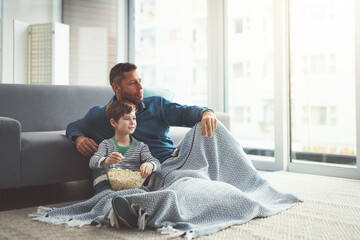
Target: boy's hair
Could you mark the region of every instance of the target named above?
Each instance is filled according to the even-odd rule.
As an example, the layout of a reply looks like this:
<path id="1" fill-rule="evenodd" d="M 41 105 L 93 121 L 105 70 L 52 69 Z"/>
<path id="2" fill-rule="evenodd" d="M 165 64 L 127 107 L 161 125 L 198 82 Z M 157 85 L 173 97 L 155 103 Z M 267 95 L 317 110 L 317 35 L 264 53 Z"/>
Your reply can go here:
<path id="1" fill-rule="evenodd" d="M 106 111 L 106 117 L 108 122 L 110 123 L 110 119 L 112 118 L 117 122 L 120 118 L 126 114 L 131 113 L 133 110 L 134 112 L 136 108 L 134 104 L 128 101 L 124 100 L 118 100 L 110 103 L 107 107 L 105 113 Z"/>
<path id="2" fill-rule="evenodd" d="M 123 62 L 125 63 L 119 63 L 114 66 L 111 70 L 109 76 L 110 84 L 111 86 L 114 82 L 121 83 L 121 80 L 125 78 L 124 72 L 128 72 L 132 70 L 137 69 L 137 67 L 135 64 L 127 62 Z"/>

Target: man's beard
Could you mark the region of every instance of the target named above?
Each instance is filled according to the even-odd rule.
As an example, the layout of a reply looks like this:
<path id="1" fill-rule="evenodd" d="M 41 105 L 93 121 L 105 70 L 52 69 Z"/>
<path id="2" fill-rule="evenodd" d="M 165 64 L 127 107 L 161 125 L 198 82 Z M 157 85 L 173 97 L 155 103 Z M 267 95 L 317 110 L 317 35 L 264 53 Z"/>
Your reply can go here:
<path id="1" fill-rule="evenodd" d="M 136 106 L 137 106 L 142 102 L 142 98 L 140 99 L 135 96 L 127 94 L 127 93 L 121 91 L 121 96 L 122 100 L 126 100 L 131 102 L 132 103 Z M 139 93 L 140 95 L 140 92 Z"/>

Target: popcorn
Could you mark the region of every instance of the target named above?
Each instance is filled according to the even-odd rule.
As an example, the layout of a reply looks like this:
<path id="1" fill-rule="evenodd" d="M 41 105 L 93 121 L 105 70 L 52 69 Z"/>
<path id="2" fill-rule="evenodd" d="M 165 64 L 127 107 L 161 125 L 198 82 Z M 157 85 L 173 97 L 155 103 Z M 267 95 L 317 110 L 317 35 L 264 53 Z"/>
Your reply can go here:
<path id="1" fill-rule="evenodd" d="M 111 168 L 107 173 L 108 178 L 111 186 L 113 190 L 118 191 L 118 190 L 131 189 L 140 188 L 140 187 L 143 183 L 145 179 L 141 178 L 141 173 L 136 171 L 132 171 L 127 169 L 124 170 L 120 168 Z"/>

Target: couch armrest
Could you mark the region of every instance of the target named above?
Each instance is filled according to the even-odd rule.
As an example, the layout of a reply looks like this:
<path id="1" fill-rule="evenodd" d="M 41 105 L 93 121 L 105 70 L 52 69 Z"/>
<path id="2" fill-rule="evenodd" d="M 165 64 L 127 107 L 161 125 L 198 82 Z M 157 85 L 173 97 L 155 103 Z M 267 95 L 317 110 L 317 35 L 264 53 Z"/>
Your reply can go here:
<path id="1" fill-rule="evenodd" d="M 185 127 L 179 127 L 171 126 L 168 135 L 173 141 L 175 145 L 176 147 L 184 137 L 185 135 L 191 128 Z M 224 112 L 215 112 L 218 121 L 220 121 L 230 132 L 230 115 Z"/>
<path id="2" fill-rule="evenodd" d="M 19 186 L 20 182 L 20 167 L 21 145 L 21 126 L 20 122 L 14 119 L 5 117 L 0 117 L 0 189 L 10 188 Z"/>
<path id="3" fill-rule="evenodd" d="M 228 130 L 229 132 L 230 130 L 230 115 L 228 113 L 222 112 L 215 112 L 217 118 Z"/>

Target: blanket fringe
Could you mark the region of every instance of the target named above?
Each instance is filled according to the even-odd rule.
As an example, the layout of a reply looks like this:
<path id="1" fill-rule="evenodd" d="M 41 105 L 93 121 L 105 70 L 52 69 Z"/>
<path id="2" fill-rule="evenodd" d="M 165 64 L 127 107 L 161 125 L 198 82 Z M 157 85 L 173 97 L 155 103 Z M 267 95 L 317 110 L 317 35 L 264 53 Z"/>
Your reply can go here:
<path id="1" fill-rule="evenodd" d="M 67 221 L 66 224 L 67 227 L 82 227 L 84 225 L 88 225 L 92 223 L 90 222 L 78 220 L 69 220 L 71 221 Z"/>
<path id="2" fill-rule="evenodd" d="M 194 238 L 194 234 L 193 231 L 187 231 L 184 238 L 187 240 L 192 240 Z"/>
<path id="3" fill-rule="evenodd" d="M 146 216 L 149 215 L 144 212 L 143 214 L 142 211 L 143 210 L 139 209 L 138 216 L 138 228 L 139 230 L 144 231 L 144 230 L 146 226 L 147 221 Z"/>
<path id="4" fill-rule="evenodd" d="M 117 218 L 115 214 L 113 209 L 111 207 L 111 209 L 108 215 L 108 218 L 110 222 L 111 227 L 114 227 L 118 229 L 119 227 L 119 223 Z"/>
<path id="5" fill-rule="evenodd" d="M 60 218 L 50 217 L 48 216 L 48 212 L 55 209 L 56 208 L 51 208 L 40 206 L 39 206 L 36 213 L 29 214 L 28 216 L 32 218 L 33 220 L 42 222 L 46 223 L 50 223 L 56 225 L 66 224 L 66 227 L 82 227 L 83 225 L 87 225 L 92 223 L 88 221 L 86 221 L 74 220 L 66 218 Z"/>
<path id="6" fill-rule="evenodd" d="M 194 234 L 193 231 L 182 231 L 175 229 L 171 226 L 166 226 L 168 227 L 164 227 L 157 229 L 157 233 L 158 232 L 161 234 L 165 234 L 169 235 L 169 238 L 173 238 L 178 237 L 184 235 L 184 240 L 192 240 L 194 238 Z"/>
<path id="7" fill-rule="evenodd" d="M 54 209 L 54 208 L 45 207 L 41 206 L 39 206 L 36 213 L 29 214 L 28 216 L 32 218 L 37 217 L 46 216 L 46 214 L 50 211 Z"/>
<path id="8" fill-rule="evenodd" d="M 168 226 L 166 227 L 164 227 L 157 229 L 157 233 L 158 232 L 161 234 L 165 234 L 169 235 L 169 238 L 174 238 L 185 234 L 185 232 L 183 231 L 178 230 L 173 228 L 174 227 Z"/>

